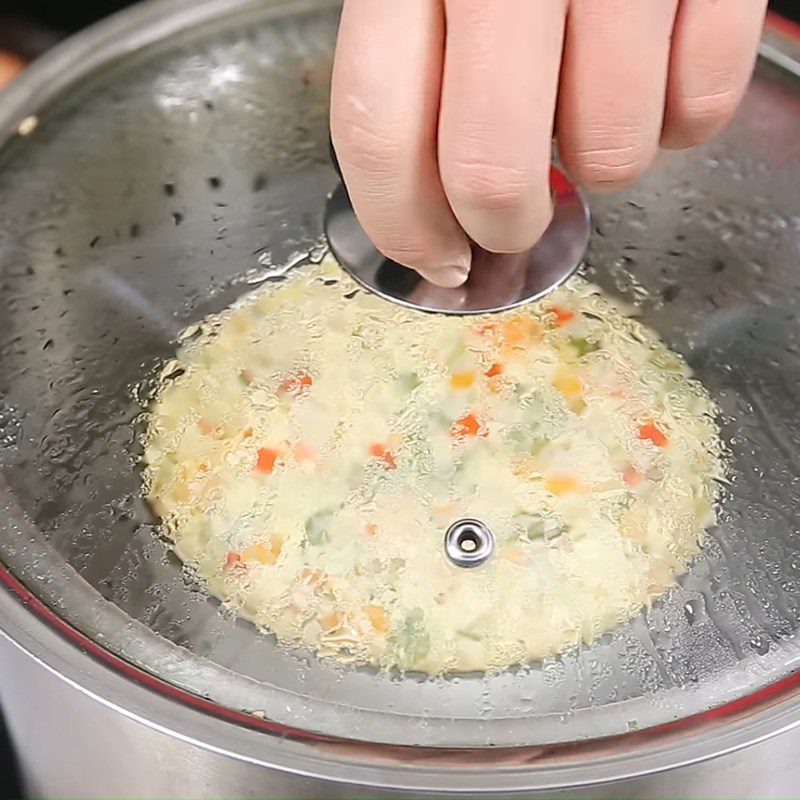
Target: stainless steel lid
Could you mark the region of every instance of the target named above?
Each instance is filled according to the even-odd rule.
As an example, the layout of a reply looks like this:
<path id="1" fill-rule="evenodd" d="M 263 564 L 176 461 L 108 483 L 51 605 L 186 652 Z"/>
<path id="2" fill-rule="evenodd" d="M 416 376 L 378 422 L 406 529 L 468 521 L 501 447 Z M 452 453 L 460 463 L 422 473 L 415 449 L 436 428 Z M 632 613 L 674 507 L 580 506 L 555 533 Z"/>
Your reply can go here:
<path id="1" fill-rule="evenodd" d="M 0 99 L 0 293 L 0 556 L 8 570 L 0 572 L 13 593 L 0 595 L 5 630 L 53 669 L 145 721 L 243 757 L 292 769 L 394 786 L 499 790 L 587 782 L 665 767 L 744 744 L 800 720 L 794 701 L 776 695 L 771 708 L 761 706 L 644 735 L 630 732 L 683 719 L 766 689 L 796 671 L 800 570 L 800 428 L 798 418 L 800 288 L 797 125 L 800 90 L 792 77 L 763 64 L 737 122 L 721 140 L 697 152 L 665 154 L 653 174 L 626 195 L 594 201 L 595 234 L 586 269 L 594 279 L 635 305 L 644 319 L 687 357 L 721 406 L 733 473 L 718 528 L 689 574 L 653 610 L 592 646 L 500 675 L 427 680 L 346 669 L 277 647 L 271 638 L 228 616 L 181 572 L 139 497 L 137 425 L 148 382 L 184 325 L 226 305 L 257 282 L 280 279 L 278 266 L 321 256 L 324 196 L 336 180 L 327 158 L 327 89 L 337 8 L 324 1 L 205 0 L 192 4 L 168 0 L 141 6 L 68 43 L 45 59 Z M 581 748 L 553 746 L 581 740 Z"/>

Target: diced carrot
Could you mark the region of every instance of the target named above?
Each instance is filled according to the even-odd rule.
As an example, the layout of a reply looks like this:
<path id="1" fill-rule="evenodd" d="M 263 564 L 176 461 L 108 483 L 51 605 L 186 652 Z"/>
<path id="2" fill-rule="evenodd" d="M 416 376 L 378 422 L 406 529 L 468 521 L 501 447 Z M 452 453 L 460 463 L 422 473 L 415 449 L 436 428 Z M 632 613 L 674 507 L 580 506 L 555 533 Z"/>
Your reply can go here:
<path id="1" fill-rule="evenodd" d="M 663 447 L 667 445 L 668 439 L 652 420 L 640 426 L 638 435 L 640 440 L 648 440 L 658 447 Z"/>
<path id="2" fill-rule="evenodd" d="M 363 609 L 373 627 L 378 633 L 385 634 L 387 631 L 386 613 L 383 607 L 375 605 L 365 605 Z"/>
<path id="3" fill-rule="evenodd" d="M 316 449 L 310 444 L 306 442 L 298 442 L 293 448 L 293 453 L 297 462 L 313 462 L 317 460 L 318 455 Z"/>
<path id="4" fill-rule="evenodd" d="M 237 552 L 233 551 L 229 551 L 227 554 L 224 566 L 227 569 L 229 569 L 242 561 L 242 556 Z"/>
<path id="5" fill-rule="evenodd" d="M 456 389 L 465 389 L 469 388 L 474 384 L 475 376 L 474 371 L 468 370 L 470 371 L 464 371 L 453 373 L 450 379 L 451 386 Z"/>
<path id="6" fill-rule="evenodd" d="M 299 576 L 300 579 L 313 585 L 319 585 L 324 581 L 325 575 L 322 571 L 316 568 L 305 568 L 300 571 Z"/>
<path id="7" fill-rule="evenodd" d="M 371 536 L 377 535 L 378 531 L 378 526 L 374 523 L 370 523 L 365 526 L 366 533 Z"/>
<path id="8" fill-rule="evenodd" d="M 624 467 L 622 474 L 624 482 L 631 487 L 639 486 L 643 480 L 643 476 L 636 468 L 629 464 Z"/>
<path id="9" fill-rule="evenodd" d="M 248 385 L 252 384 L 255 380 L 255 376 L 253 372 L 249 369 L 245 369 L 241 371 L 239 376 L 242 382 Z"/>
<path id="10" fill-rule="evenodd" d="M 300 370 L 288 376 L 283 380 L 278 389 L 279 396 L 286 396 L 290 395 L 297 396 L 302 394 L 309 390 L 313 383 L 313 377 L 303 370 Z"/>
<path id="11" fill-rule="evenodd" d="M 489 369 L 484 373 L 486 377 L 491 378 L 504 374 L 504 368 L 503 364 L 499 363 L 493 363 Z"/>
<path id="12" fill-rule="evenodd" d="M 201 418 L 198 422 L 198 426 L 204 435 L 210 435 L 214 434 L 217 429 L 217 427 L 204 418 Z"/>
<path id="13" fill-rule="evenodd" d="M 457 505 L 448 499 L 436 499 L 433 504 L 434 513 L 441 515 L 452 515 L 457 509 Z"/>
<path id="14" fill-rule="evenodd" d="M 396 462 L 390 450 L 382 443 L 374 443 L 369 446 L 368 451 L 371 456 L 381 460 L 387 468 L 392 469 L 396 468 Z"/>
<path id="15" fill-rule="evenodd" d="M 519 314 L 504 322 L 502 328 L 502 332 L 504 344 L 508 347 L 515 348 L 523 348 L 527 346 L 536 333 L 538 327 L 536 321 L 530 317 L 522 314 Z"/>
<path id="16" fill-rule="evenodd" d="M 527 563 L 526 553 L 521 546 L 510 545 L 504 547 L 501 552 L 503 557 L 515 564 L 525 566 Z"/>
<path id="17" fill-rule="evenodd" d="M 256 561 L 262 564 L 269 565 L 274 564 L 280 554 L 282 547 L 282 540 L 278 537 L 271 537 L 268 545 L 263 543 L 257 543 L 249 546 L 242 550 L 241 555 L 242 560 L 247 561 Z"/>
<path id="18" fill-rule="evenodd" d="M 320 617 L 319 622 L 324 631 L 329 631 L 334 630 L 340 627 L 344 620 L 344 615 L 340 610 L 335 610 Z"/>
<path id="19" fill-rule="evenodd" d="M 455 421 L 451 427 L 450 435 L 454 438 L 472 436 L 477 436 L 481 433 L 481 428 L 477 418 L 474 413 L 467 413 Z"/>
<path id="20" fill-rule="evenodd" d="M 257 458 L 255 467 L 255 471 L 263 473 L 271 473 L 275 466 L 276 462 L 280 456 L 280 451 L 270 448 L 260 448 L 257 454 Z"/>
<path id="21" fill-rule="evenodd" d="M 548 491 L 557 496 L 562 496 L 577 492 L 580 486 L 579 480 L 572 476 L 552 476 L 546 480 L 545 487 Z"/>
<path id="22" fill-rule="evenodd" d="M 243 549 L 241 553 L 241 559 L 245 561 L 257 561 L 264 564 L 269 564 L 274 563 L 272 559 L 271 549 L 267 547 L 262 543 L 256 543 Z"/>
<path id="23" fill-rule="evenodd" d="M 555 316 L 555 324 L 558 326 L 564 326 L 575 318 L 575 314 L 572 310 L 564 308 L 560 306 L 552 306 L 547 311 Z"/>
<path id="24" fill-rule="evenodd" d="M 251 438 L 253 434 L 253 430 L 250 426 L 243 431 L 242 438 L 247 439 L 247 438 Z"/>

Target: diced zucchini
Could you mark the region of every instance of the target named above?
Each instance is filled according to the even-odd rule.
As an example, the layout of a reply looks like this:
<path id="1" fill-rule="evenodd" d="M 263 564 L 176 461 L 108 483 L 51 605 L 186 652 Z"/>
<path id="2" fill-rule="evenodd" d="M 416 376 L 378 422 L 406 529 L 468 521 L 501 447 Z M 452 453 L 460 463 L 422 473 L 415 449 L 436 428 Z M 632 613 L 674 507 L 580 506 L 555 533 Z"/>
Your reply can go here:
<path id="1" fill-rule="evenodd" d="M 430 646 L 430 638 L 424 623 L 424 616 L 420 607 L 411 610 L 400 627 L 393 631 L 390 637 L 390 642 L 394 653 L 397 666 L 403 669 L 410 669 L 428 653 Z"/>
<path id="2" fill-rule="evenodd" d="M 579 359 L 590 353 L 597 351 L 599 348 L 599 344 L 588 340 L 582 337 L 571 337 L 569 341 L 572 347 L 576 349 Z"/>
<path id="3" fill-rule="evenodd" d="M 306 539 L 312 545 L 318 546 L 324 544 L 328 537 L 328 530 L 332 521 L 335 511 L 327 509 L 317 512 L 308 518 L 305 524 Z"/>

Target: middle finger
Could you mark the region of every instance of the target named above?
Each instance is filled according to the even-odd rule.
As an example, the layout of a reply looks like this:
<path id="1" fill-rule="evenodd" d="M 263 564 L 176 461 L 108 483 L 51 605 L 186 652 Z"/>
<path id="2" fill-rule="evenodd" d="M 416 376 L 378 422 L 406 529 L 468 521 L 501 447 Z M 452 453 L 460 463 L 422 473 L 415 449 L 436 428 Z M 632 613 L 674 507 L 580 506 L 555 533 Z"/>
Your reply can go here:
<path id="1" fill-rule="evenodd" d="M 439 167 L 448 200 L 461 226 L 479 246 L 494 252 L 519 252 L 533 245 L 543 234 L 553 213 L 548 180 L 551 156 L 551 138 L 567 0 L 445 0 L 447 30 L 439 132 Z"/>

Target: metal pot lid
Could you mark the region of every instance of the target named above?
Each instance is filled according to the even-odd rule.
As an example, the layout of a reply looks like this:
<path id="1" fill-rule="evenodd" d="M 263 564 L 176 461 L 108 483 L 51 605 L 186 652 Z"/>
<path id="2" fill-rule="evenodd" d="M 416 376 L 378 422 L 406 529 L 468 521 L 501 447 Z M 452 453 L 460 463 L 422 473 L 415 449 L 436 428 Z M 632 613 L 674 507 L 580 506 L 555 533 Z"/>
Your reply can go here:
<path id="1" fill-rule="evenodd" d="M 516 746 L 593 739 L 674 721 L 740 699 L 796 671 L 800 566 L 800 445 L 796 397 L 800 366 L 797 187 L 800 176 L 796 143 L 798 85 L 769 66 L 762 66 L 736 123 L 722 139 L 698 152 L 669 154 L 634 191 L 592 203 L 597 227 L 587 262 L 593 279 L 637 306 L 644 320 L 685 356 L 720 404 L 734 477 L 723 506 L 721 523 L 689 575 L 649 612 L 590 647 L 504 674 L 425 680 L 340 668 L 279 647 L 247 624 L 227 616 L 180 571 L 139 497 L 138 417 L 149 388 L 139 382 L 172 354 L 175 334 L 188 323 L 223 307 L 258 282 L 276 279 L 279 265 L 321 256 L 324 196 L 336 180 L 327 158 L 327 85 L 337 14 L 334 3 L 212 2 L 192 4 L 165 2 L 118 17 L 51 54 L 5 95 L 0 127 L 9 139 L 0 153 L 0 304 L 0 558 L 33 594 L 67 623 L 127 662 L 220 708 L 250 711 L 296 730 L 415 747 Z M 646 760 L 632 744 L 616 755 L 619 774 L 637 769 L 628 757 L 655 769 L 675 762 Z M 528 784 L 549 785 L 540 772 L 554 764 L 546 759 Z M 481 765 L 503 787 L 502 766 Z"/>

